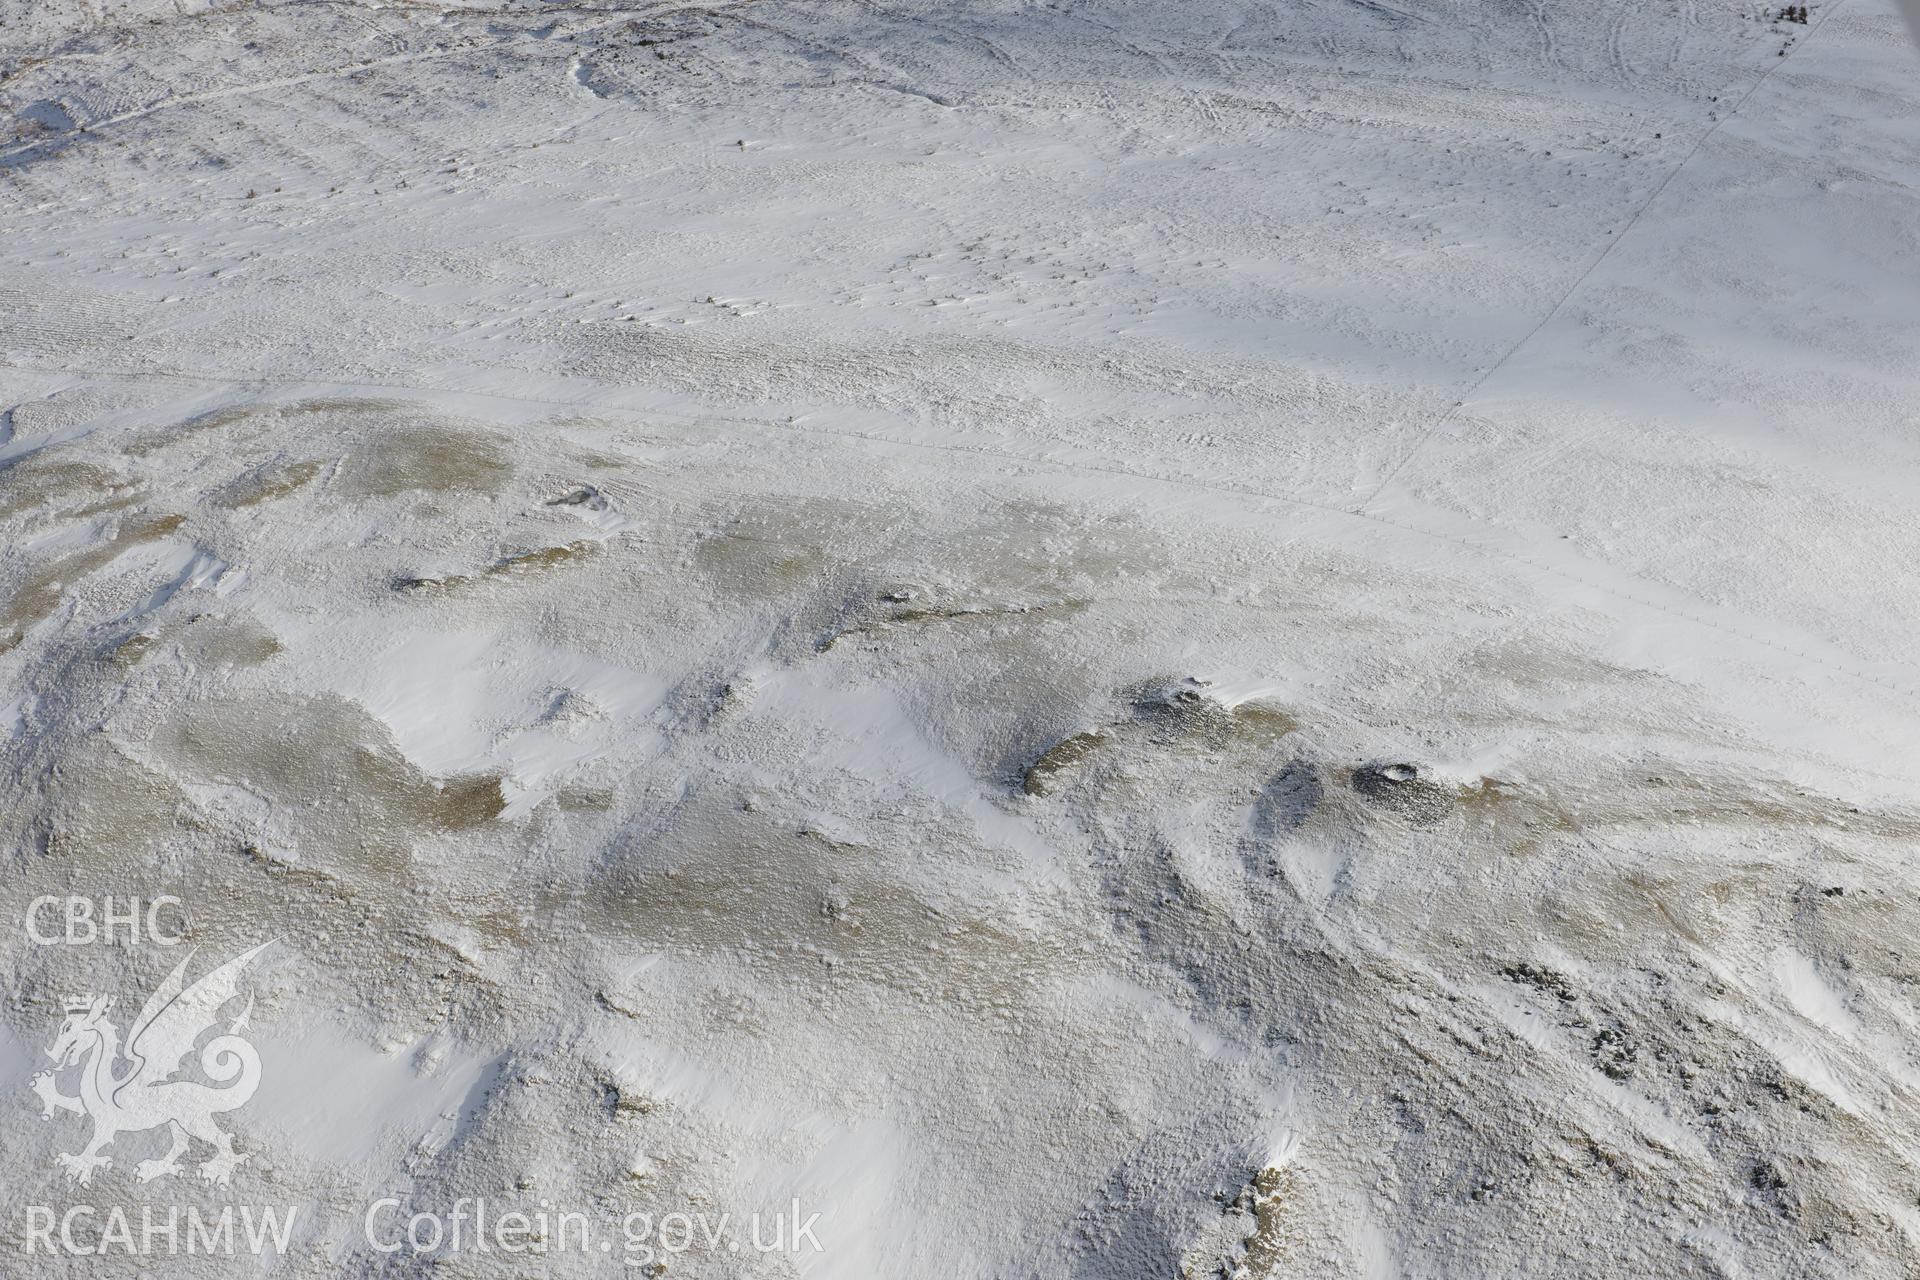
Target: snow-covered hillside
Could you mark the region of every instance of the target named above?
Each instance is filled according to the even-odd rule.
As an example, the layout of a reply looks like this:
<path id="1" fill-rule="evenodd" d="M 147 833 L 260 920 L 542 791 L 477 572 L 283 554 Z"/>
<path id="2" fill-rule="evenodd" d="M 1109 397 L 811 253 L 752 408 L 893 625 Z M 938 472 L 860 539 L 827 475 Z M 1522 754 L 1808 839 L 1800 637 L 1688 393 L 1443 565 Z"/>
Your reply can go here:
<path id="1" fill-rule="evenodd" d="M 1920 63 L 1893 0 L 1814 0 L 1801 23 L 1748 0 L 1059 0 L 474 5 L 0 0 L 0 878 L 7 1005 L 0 1017 L 0 1257 L 31 1249 L 30 1208 L 298 1204 L 292 1244 L 259 1257 L 37 1254 L 31 1275 L 529 1275 L 524 1254 L 377 1249 L 366 1206 L 444 1214 L 463 1197 L 579 1210 L 612 1231 L 630 1214 L 817 1212 L 820 1251 L 656 1250 L 666 1276 L 937 1280 L 965 1277 L 1900 1277 L 1920 1271 Z M 248 1159 L 225 1186 L 134 1173 L 167 1139 L 127 1135 L 85 1187 L 59 1161 L 89 1130 L 34 1094 L 70 997 L 111 994 L 123 1028 L 188 948 L 40 943 L 35 902 L 170 897 L 190 922 L 191 974 L 272 938 L 250 981 L 259 1092 L 225 1122 Z M 541 1275 L 644 1274 L 619 1250 L 549 1251 Z"/>

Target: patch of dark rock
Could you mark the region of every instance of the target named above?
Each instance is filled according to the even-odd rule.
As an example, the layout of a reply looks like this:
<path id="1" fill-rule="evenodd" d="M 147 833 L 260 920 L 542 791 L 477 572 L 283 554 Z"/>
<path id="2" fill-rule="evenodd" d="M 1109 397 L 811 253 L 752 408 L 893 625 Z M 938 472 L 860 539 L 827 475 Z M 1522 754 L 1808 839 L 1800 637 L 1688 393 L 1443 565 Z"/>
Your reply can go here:
<path id="1" fill-rule="evenodd" d="M 549 499 L 546 505 L 553 506 L 579 506 L 595 511 L 605 511 L 608 507 L 608 501 L 597 487 L 583 484 L 562 495 Z"/>
<path id="2" fill-rule="evenodd" d="M 401 575 L 393 579 L 391 585 L 394 590 L 402 592 L 412 592 L 442 589 L 464 580 L 461 576 L 441 577 Z"/>
<path id="3" fill-rule="evenodd" d="M 574 560 L 592 557 L 601 551 L 603 545 L 590 539 L 501 557 L 485 568 L 477 578 L 520 578 L 562 565 Z M 391 586 L 396 591 L 408 593 L 450 591 L 476 581 L 476 575 L 451 574 L 442 576 L 400 575 L 391 580 Z"/>
<path id="4" fill-rule="evenodd" d="M 1617 1025 L 1605 1025 L 1596 1031 L 1590 1046 L 1590 1053 L 1601 1072 L 1616 1081 L 1624 1081 L 1632 1077 L 1638 1057 L 1638 1048 L 1624 1028 Z"/>
<path id="5" fill-rule="evenodd" d="M 869 617 L 844 626 L 815 643 L 819 652 L 829 651 L 839 640 L 851 635 L 869 635 L 895 626 L 974 619 L 1001 619 L 1077 612 L 1086 607 L 1086 601 L 1070 600 L 1044 603 L 995 606 L 983 605 L 921 606 L 912 604 L 920 595 L 912 589 L 904 588 L 882 592 L 877 599 L 893 607 L 878 617 Z"/>
<path id="6" fill-rule="evenodd" d="M 501 789 L 501 780 L 498 776 L 479 775 L 449 779 L 432 793 L 428 807 L 432 815 L 441 825 L 454 830 L 466 830 L 482 825 L 496 818 L 506 808 L 506 800 Z"/>
<path id="7" fill-rule="evenodd" d="M 1076 733 L 1053 745 L 1029 766 L 1022 777 L 1024 794 L 1035 796 L 1049 794 L 1062 780 L 1056 776 L 1081 762 L 1109 740 L 1104 733 L 1096 730 Z"/>
<path id="8" fill-rule="evenodd" d="M 589 540 L 583 540 L 563 545 L 543 548 L 500 558 L 485 571 L 492 576 L 525 574 L 557 566 L 574 559 L 592 556 L 600 550 L 600 544 Z"/>
<path id="9" fill-rule="evenodd" d="M 111 661 L 122 667 L 129 667 L 139 664 L 156 643 L 156 636 L 145 632 L 138 632 L 127 636 L 111 647 L 109 654 Z"/>
<path id="10" fill-rule="evenodd" d="M 1452 790 L 1421 777 L 1417 766 L 1409 763 L 1370 763 L 1354 770 L 1351 776 L 1351 787 L 1369 804 L 1395 813 L 1418 825 L 1434 825 L 1445 819 L 1455 807 L 1456 798 Z"/>
<path id="11" fill-rule="evenodd" d="M 1566 977 L 1556 972 L 1527 963 L 1521 963 L 1503 967 L 1499 972 L 1501 976 L 1509 981 L 1532 986 L 1554 997 L 1564 1004 L 1572 1004 L 1579 996 Z"/>
<path id="12" fill-rule="evenodd" d="M 1232 711 L 1207 692 L 1208 682 L 1192 677 L 1149 682 L 1133 691 L 1128 700 L 1135 718 L 1154 726 L 1157 730 L 1182 736 L 1197 732 L 1224 736 L 1232 727 Z"/>
<path id="13" fill-rule="evenodd" d="M 1802 1196 L 1792 1182 L 1789 1172 L 1779 1160 L 1764 1157 L 1756 1163 L 1749 1172 L 1748 1183 L 1761 1200 L 1782 1217 L 1791 1219 L 1797 1216 L 1803 1204 Z"/>

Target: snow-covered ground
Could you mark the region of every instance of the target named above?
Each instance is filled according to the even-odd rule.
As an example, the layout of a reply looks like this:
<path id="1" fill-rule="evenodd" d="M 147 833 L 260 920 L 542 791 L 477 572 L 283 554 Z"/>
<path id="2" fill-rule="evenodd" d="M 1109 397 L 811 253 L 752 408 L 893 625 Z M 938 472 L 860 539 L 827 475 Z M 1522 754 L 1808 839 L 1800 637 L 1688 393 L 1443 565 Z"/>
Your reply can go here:
<path id="1" fill-rule="evenodd" d="M 524 1254 L 378 1252 L 363 1230 L 367 1205 L 445 1214 L 464 1196 L 591 1215 L 817 1212 L 820 1249 L 657 1252 L 667 1275 L 845 1278 L 1912 1276 L 1920 1264 L 1920 63 L 1893 0 L 1815 0 L 1803 24 L 1748 0 L 1061 0 L 464 5 L 0 0 L 0 881 L 7 1002 L 0 1017 L 0 1251 L 40 1275 L 530 1275 Z M 123 1029 L 187 947 L 39 944 L 35 900 L 179 897 L 199 971 L 273 937 L 249 981 L 259 1092 L 224 1121 L 247 1156 L 228 1186 L 134 1175 L 165 1135 L 127 1136 L 86 1187 L 66 1175 L 88 1117 L 42 1109 L 31 1085 L 73 996 L 111 994 Z M 299 1205 L 284 1256 L 31 1255 L 30 1208 Z M 548 1252 L 539 1275 L 644 1274 L 623 1249 Z"/>

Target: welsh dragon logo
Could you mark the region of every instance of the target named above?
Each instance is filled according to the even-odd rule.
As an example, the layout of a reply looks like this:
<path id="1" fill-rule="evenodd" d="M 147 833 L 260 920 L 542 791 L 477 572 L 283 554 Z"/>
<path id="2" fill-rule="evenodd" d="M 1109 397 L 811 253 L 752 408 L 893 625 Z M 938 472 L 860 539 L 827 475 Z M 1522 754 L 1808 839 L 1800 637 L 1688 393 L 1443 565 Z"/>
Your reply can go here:
<path id="1" fill-rule="evenodd" d="M 199 1165 L 200 1177 L 224 1186 L 245 1156 L 234 1150 L 231 1136 L 214 1123 L 215 1115 L 243 1106 L 257 1090 L 262 1070 L 257 1052 L 239 1033 L 247 1028 L 253 1001 L 197 1052 L 198 1069 L 214 1084 L 178 1077 L 203 1034 L 219 1027 L 221 1010 L 237 996 L 242 973 L 271 942 L 250 949 L 187 985 L 184 980 L 190 952 L 146 1002 L 121 1043 L 119 1029 L 106 1016 L 114 1000 L 92 996 L 66 1001 L 66 1018 L 47 1053 L 59 1066 L 36 1075 L 31 1083 L 49 1119 L 61 1110 L 91 1117 L 94 1133 L 79 1153 L 59 1153 L 58 1160 L 74 1183 L 90 1185 L 95 1171 L 112 1163 L 102 1151 L 121 1135 L 167 1127 L 172 1145 L 162 1158 L 139 1161 L 134 1173 L 143 1182 L 179 1173 L 192 1138 L 213 1146 L 214 1152 Z M 61 1093 L 56 1077 L 74 1066 L 79 1068 L 78 1094 Z"/>

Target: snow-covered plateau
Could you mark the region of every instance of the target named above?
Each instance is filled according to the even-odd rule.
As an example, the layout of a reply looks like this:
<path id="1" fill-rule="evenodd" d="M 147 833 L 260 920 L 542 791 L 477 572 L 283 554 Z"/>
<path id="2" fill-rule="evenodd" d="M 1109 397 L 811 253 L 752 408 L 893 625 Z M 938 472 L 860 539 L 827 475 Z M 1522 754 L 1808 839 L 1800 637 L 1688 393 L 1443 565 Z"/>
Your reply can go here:
<path id="1" fill-rule="evenodd" d="M 1920 1275 L 1920 64 L 1895 0 L 715 0 L 709 3 L 0 0 L 0 1275 L 30 1277 L 748 1277 L 877 1280 L 1893 1278 Z"/>

